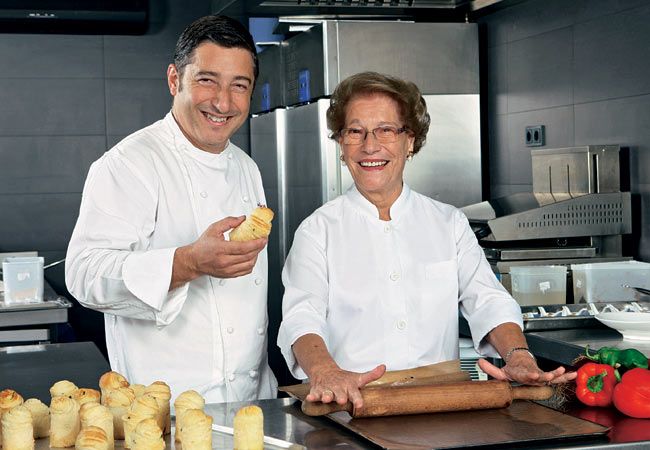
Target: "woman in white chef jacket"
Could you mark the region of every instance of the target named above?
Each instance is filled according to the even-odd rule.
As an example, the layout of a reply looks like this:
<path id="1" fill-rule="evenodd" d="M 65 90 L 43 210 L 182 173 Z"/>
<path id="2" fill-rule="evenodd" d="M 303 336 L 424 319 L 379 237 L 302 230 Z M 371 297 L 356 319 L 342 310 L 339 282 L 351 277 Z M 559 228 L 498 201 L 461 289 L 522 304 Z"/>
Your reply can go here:
<path id="1" fill-rule="evenodd" d="M 355 184 L 344 194 L 322 206 L 304 221 L 297 230 L 283 273 L 285 291 L 278 343 L 293 375 L 300 379 L 310 378 L 311 390 L 306 400 L 344 403 L 350 400 L 357 409 L 364 404 L 358 388 L 384 375 L 385 370 L 400 370 L 458 358 L 458 308 L 471 326 L 475 348 L 483 355 L 504 357 L 506 364 L 500 369 L 481 359 L 479 363 L 484 371 L 495 378 L 529 384 L 560 383 L 575 378 L 575 373 L 566 373 L 563 366 L 548 373 L 539 369 L 522 332 L 522 318 L 519 306 L 496 279 L 464 215 L 457 209 L 412 191 L 402 180 L 405 164 L 415 164 L 429 127 L 429 117 L 422 95 L 413 83 L 371 72 L 364 72 L 345 79 L 335 90 L 327 113 L 328 125 L 341 149 L 341 161 L 350 171 Z"/>

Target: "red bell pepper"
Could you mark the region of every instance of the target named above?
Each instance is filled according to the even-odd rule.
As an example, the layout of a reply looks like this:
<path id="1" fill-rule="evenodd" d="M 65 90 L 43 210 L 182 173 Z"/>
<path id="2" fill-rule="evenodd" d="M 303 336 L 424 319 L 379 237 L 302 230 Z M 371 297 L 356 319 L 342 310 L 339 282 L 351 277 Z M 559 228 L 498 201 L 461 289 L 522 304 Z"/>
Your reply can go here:
<path id="1" fill-rule="evenodd" d="M 590 406 L 600 406 L 604 407 L 611 406 L 614 387 L 617 381 L 613 367 L 606 364 L 587 363 L 580 367 L 577 372 L 576 385 L 576 397 L 583 403 Z"/>
<path id="2" fill-rule="evenodd" d="M 641 368 L 635 368 L 627 371 L 622 377 L 621 381 L 614 390 L 613 401 L 616 408 L 625 415 L 636 418 L 650 418 L 650 370 Z"/>

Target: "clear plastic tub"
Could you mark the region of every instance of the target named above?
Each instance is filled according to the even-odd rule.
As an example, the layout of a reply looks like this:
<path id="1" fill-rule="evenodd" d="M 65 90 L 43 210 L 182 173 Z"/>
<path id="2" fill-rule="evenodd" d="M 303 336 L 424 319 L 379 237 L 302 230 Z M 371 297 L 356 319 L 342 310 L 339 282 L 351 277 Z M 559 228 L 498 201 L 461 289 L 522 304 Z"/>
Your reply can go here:
<path id="1" fill-rule="evenodd" d="M 566 266 L 545 265 L 541 266 L 514 266 L 510 268 L 510 272 L 512 288 L 512 295 L 520 305 L 539 305 L 566 304 L 566 274 L 567 270 Z"/>
<path id="2" fill-rule="evenodd" d="M 44 261 L 44 257 L 9 257 L 4 259 L 2 266 L 3 270 L 4 296 L 4 304 L 9 304 L 43 302 L 44 278 L 43 271 Z"/>
<path id="3" fill-rule="evenodd" d="M 584 303 L 630 301 L 638 300 L 637 295 L 629 286 L 650 289 L 650 263 L 635 261 L 620 261 L 616 262 L 591 263 L 587 264 L 572 264 L 573 290 L 575 303 Z"/>

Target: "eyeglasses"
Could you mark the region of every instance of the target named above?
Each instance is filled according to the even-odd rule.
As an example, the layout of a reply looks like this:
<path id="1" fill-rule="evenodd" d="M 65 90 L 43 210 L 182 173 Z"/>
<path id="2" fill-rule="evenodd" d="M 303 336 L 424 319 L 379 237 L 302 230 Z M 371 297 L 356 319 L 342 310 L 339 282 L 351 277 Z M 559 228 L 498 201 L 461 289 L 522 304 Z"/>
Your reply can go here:
<path id="1" fill-rule="evenodd" d="M 342 144 L 347 145 L 357 145 L 364 142 L 369 132 L 373 134 L 376 140 L 381 143 L 393 143 L 397 141 L 399 135 L 407 130 L 406 126 L 399 128 L 392 126 L 381 126 L 371 130 L 367 130 L 363 128 L 343 128 L 338 134 L 342 139 Z"/>

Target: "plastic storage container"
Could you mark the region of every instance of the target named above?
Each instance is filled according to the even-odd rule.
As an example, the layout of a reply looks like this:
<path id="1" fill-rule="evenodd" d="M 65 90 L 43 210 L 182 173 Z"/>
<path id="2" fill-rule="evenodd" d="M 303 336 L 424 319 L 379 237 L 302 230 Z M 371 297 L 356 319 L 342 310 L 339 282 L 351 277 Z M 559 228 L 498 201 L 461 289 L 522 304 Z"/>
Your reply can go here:
<path id="1" fill-rule="evenodd" d="M 567 270 L 566 266 L 550 266 L 515 266 L 510 268 L 511 281 L 512 287 L 512 295 L 520 305 L 539 305 L 566 304 L 566 274 Z"/>
<path id="2" fill-rule="evenodd" d="M 650 289 L 650 263 L 635 261 L 612 262 L 581 264 L 572 264 L 573 288 L 575 303 L 591 303 L 602 302 L 631 301 L 638 300 L 634 290 L 625 287 L 625 285 Z"/>
<path id="3" fill-rule="evenodd" d="M 4 294 L 4 303 L 8 305 L 19 303 L 43 302 L 44 278 L 43 272 L 44 262 L 44 257 L 9 257 L 4 259 L 2 266 L 3 270 Z"/>

